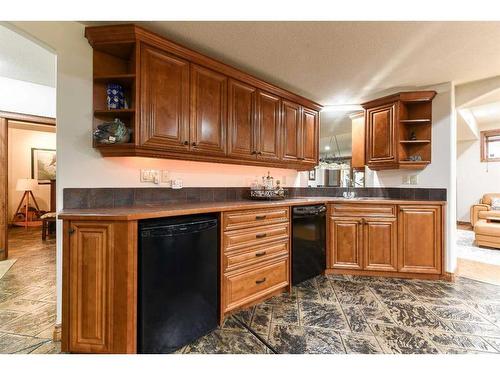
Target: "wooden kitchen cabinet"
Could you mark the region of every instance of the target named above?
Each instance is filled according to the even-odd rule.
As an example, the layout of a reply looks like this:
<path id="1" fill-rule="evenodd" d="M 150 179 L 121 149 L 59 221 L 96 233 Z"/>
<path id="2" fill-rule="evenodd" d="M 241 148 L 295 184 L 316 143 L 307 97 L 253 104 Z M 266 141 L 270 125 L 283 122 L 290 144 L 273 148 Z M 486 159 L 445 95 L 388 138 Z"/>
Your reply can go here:
<path id="1" fill-rule="evenodd" d="M 228 156 L 232 156 L 240 158 L 256 159 L 256 103 L 256 95 L 257 89 L 254 87 L 235 80 L 229 80 L 228 87 Z"/>
<path id="2" fill-rule="evenodd" d="M 277 161 L 280 157 L 280 144 L 281 140 L 280 135 L 281 128 L 280 107 L 280 99 L 278 96 L 265 92 L 259 90 L 257 97 L 257 143 L 256 148 L 257 154 L 257 158 L 261 160 L 267 159 L 265 160 Z"/>
<path id="3" fill-rule="evenodd" d="M 140 144 L 145 147 L 158 148 L 166 150 L 175 150 L 186 151 L 189 147 L 189 66 L 188 62 L 144 43 L 141 47 L 141 57 L 140 71 L 142 88 L 141 93 L 141 121 Z"/>
<path id="4" fill-rule="evenodd" d="M 94 83 L 93 87 L 94 129 L 104 122 L 119 118 L 131 131 L 130 143 L 116 144 L 102 144 L 94 139 L 93 146 L 104 156 L 133 156 L 175 159 L 308 170 L 318 164 L 319 130 L 319 112 L 321 105 L 250 75 L 246 73 L 168 40 L 133 24 L 125 25 L 118 25 L 87 27 L 84 33 L 93 48 Z M 129 107 L 122 109 L 106 109 L 106 90 L 109 83 L 122 85 Z M 291 115 L 292 105 L 297 113 Z"/>
<path id="5" fill-rule="evenodd" d="M 362 251 L 363 237 L 362 228 L 363 230 L 362 218 L 358 217 L 330 217 L 329 221 L 330 241 L 329 246 L 332 252 L 333 256 L 331 256 L 331 268 L 335 268 L 361 270 L 363 267 Z"/>
<path id="6" fill-rule="evenodd" d="M 319 112 L 307 108 L 303 108 L 302 112 L 301 131 L 301 153 L 299 159 L 302 163 L 310 164 L 312 167 L 318 164 L 318 156 L 319 142 L 317 141 L 319 138 Z"/>
<path id="7" fill-rule="evenodd" d="M 62 351 L 76 353 L 136 353 L 136 315 L 137 297 L 136 272 L 137 222 L 75 221 L 64 221 L 63 270 L 63 312 Z"/>
<path id="8" fill-rule="evenodd" d="M 366 137 L 366 161 L 369 167 L 373 167 L 377 166 L 388 167 L 396 163 L 395 142 L 396 142 L 395 125 L 395 121 L 394 117 L 397 109 L 395 103 L 389 103 L 391 104 L 368 109 L 366 112 L 367 123 L 366 128 L 367 139 Z"/>
<path id="9" fill-rule="evenodd" d="M 296 103 L 287 101 L 282 101 L 282 159 L 294 162 L 297 162 L 301 156 L 302 140 L 302 127 L 301 123 L 302 117 L 301 113 L 302 109 L 300 105 Z"/>
<path id="10" fill-rule="evenodd" d="M 364 269 L 378 271 L 397 271 L 397 218 L 363 218 L 363 225 L 364 265 Z"/>
<path id="11" fill-rule="evenodd" d="M 442 215 L 442 210 L 441 206 L 413 205 L 401 205 L 398 219 L 399 225 L 398 231 L 399 239 L 398 257 L 399 261 L 399 272 L 439 274 L 442 272 L 442 254 L 444 225 Z"/>
<path id="12" fill-rule="evenodd" d="M 191 105 L 190 144 L 192 152 L 213 155 L 220 155 L 224 156 L 226 152 L 226 118 L 227 96 L 227 77 L 210 70 L 197 65 L 191 64 Z"/>
<path id="13" fill-rule="evenodd" d="M 432 101 L 437 92 L 434 91 L 417 91 L 413 92 L 402 92 L 381 98 L 362 104 L 365 110 L 365 163 L 371 170 L 394 169 L 402 168 L 411 169 L 422 169 L 430 164 L 432 147 L 431 139 L 432 133 Z"/>

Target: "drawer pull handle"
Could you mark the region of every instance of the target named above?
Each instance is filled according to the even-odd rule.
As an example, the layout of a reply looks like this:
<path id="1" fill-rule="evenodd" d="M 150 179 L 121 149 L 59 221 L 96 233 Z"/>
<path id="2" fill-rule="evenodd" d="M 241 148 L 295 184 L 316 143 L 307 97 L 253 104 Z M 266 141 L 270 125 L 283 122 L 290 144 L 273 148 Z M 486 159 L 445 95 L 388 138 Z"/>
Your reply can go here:
<path id="1" fill-rule="evenodd" d="M 258 257 L 266 255 L 266 251 L 261 251 L 263 252 L 259 252 L 254 255 L 257 257 Z"/>
<path id="2" fill-rule="evenodd" d="M 265 219 L 267 215 L 259 215 L 254 218 L 257 220 L 261 220 Z"/>
<path id="3" fill-rule="evenodd" d="M 266 278 L 261 278 L 263 279 L 257 280 L 254 282 L 257 284 L 261 284 L 265 282 L 266 280 Z"/>
<path id="4" fill-rule="evenodd" d="M 256 234 L 256 238 L 263 238 L 267 236 L 267 233 L 258 233 L 260 234 Z"/>

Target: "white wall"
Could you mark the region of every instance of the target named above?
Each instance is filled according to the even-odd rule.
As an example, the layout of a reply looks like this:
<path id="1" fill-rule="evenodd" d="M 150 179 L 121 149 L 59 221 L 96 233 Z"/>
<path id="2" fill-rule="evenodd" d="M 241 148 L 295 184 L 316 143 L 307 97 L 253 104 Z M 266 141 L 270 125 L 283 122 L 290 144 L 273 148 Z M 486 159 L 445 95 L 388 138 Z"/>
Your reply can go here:
<path id="1" fill-rule="evenodd" d="M 9 199 L 8 206 L 8 220 L 10 222 L 24 192 L 20 192 L 16 191 L 16 184 L 18 179 L 23 178 L 31 178 L 31 148 L 36 148 L 55 149 L 56 145 L 56 136 L 55 132 L 39 131 L 9 127 L 8 132 L 8 195 Z M 41 210 L 49 210 L 50 206 L 50 185 L 38 185 L 38 190 L 32 191 Z"/>
<path id="2" fill-rule="evenodd" d="M 58 155 L 57 172 L 57 208 L 62 210 L 62 192 L 65 187 L 87 187 L 148 186 L 140 183 L 139 176 L 139 168 L 156 168 L 168 170 L 171 176 L 183 178 L 185 186 L 241 186 L 247 184 L 257 176 L 261 176 L 269 170 L 274 175 L 281 178 L 285 177 L 287 186 L 307 186 L 307 179 L 296 172 L 289 170 L 177 161 L 141 158 L 102 158 L 99 153 L 92 148 L 92 49 L 84 37 L 84 25 L 76 22 L 12 22 L 11 26 L 31 36 L 35 40 L 53 50 L 57 56 L 57 151 Z M 62 239 L 60 234 L 57 239 L 57 321 L 60 322 L 61 314 Z M 58 223 L 58 233 L 62 233 L 61 223 Z"/>
<path id="3" fill-rule="evenodd" d="M 470 222 L 470 206 L 478 202 L 484 193 L 500 192 L 500 162 L 485 163 L 480 161 L 480 140 L 471 140 L 467 141 L 460 141 L 457 145 L 457 220 L 460 221 Z M 481 130 L 500 128 L 500 124 L 491 124 L 482 128 Z"/>
<path id="4" fill-rule="evenodd" d="M 35 115 L 49 117 L 55 117 L 56 111 L 56 88 L 37 84 L 8 78 L 4 77 L 0 77 L 0 111 L 12 112 Z"/>
<path id="5" fill-rule="evenodd" d="M 437 94 L 433 101 L 432 112 L 433 121 L 432 132 L 432 162 L 422 171 L 404 170 L 371 171 L 366 167 L 366 187 L 408 187 L 431 188 L 447 188 L 446 237 L 445 243 L 446 253 L 445 268 L 447 272 L 454 272 L 456 267 L 455 238 L 456 229 L 455 225 L 456 209 L 456 122 L 454 98 L 454 83 L 446 83 L 423 88 L 420 90 L 436 90 Z M 418 185 L 405 185 L 401 183 L 404 175 L 418 175 Z"/>

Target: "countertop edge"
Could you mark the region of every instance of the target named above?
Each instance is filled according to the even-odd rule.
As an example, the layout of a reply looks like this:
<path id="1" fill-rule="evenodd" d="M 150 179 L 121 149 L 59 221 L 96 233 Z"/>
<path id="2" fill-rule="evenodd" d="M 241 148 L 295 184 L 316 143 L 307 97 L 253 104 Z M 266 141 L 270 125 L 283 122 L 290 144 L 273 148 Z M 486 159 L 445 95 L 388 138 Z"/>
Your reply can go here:
<path id="1" fill-rule="evenodd" d="M 366 198 L 349 199 L 334 197 L 311 197 L 309 198 L 294 198 L 281 201 L 250 201 L 206 202 L 186 202 L 175 204 L 167 204 L 163 206 L 126 207 L 116 208 L 76 209 L 69 209 L 63 210 L 58 213 L 58 219 L 65 220 L 84 220 L 107 221 L 131 221 L 156 218 L 188 215 L 254 209 L 313 204 L 343 203 L 356 204 L 364 204 L 368 203 L 377 204 L 440 205 L 446 205 L 446 201 L 406 200 L 402 199 Z M 131 210 L 127 213 L 123 211 Z"/>

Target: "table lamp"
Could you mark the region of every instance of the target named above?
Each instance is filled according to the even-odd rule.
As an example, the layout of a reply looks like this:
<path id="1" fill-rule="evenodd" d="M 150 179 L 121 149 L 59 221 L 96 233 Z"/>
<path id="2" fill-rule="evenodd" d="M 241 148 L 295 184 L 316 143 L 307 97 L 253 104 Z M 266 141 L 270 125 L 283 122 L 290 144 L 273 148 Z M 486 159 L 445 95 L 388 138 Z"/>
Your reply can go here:
<path id="1" fill-rule="evenodd" d="M 14 214 L 12 222 L 15 225 L 24 226 L 26 229 L 29 225 L 29 216 L 28 216 L 30 201 L 30 197 L 31 197 L 36 208 L 37 214 L 40 210 L 32 191 L 38 189 L 38 181 L 35 179 L 18 179 L 16 185 L 16 191 L 23 191 L 24 193 L 18 206 Z M 24 222 L 15 222 L 15 219 L 19 212 L 24 202 L 26 202 L 24 208 Z"/>

